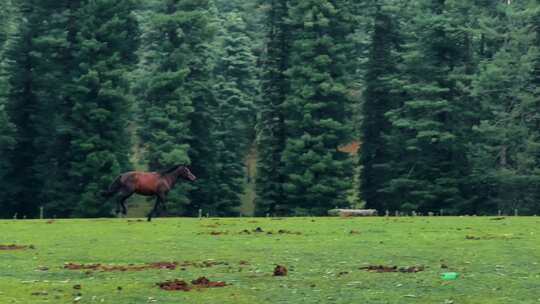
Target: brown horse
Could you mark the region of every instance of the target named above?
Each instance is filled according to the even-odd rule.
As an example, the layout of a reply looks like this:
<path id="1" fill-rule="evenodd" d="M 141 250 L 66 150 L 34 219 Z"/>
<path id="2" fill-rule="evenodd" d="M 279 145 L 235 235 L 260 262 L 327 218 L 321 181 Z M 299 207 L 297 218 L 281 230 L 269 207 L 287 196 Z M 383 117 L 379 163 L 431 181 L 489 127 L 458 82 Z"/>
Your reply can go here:
<path id="1" fill-rule="evenodd" d="M 116 207 L 116 213 L 120 213 L 120 205 L 122 209 L 124 216 L 127 212 L 125 201 L 134 193 L 146 196 L 156 196 L 156 201 L 152 210 L 148 215 L 149 222 L 157 211 L 160 204 L 165 209 L 165 204 L 166 196 L 180 177 L 186 180 L 193 181 L 197 179 L 185 165 L 175 165 L 169 169 L 161 172 L 145 172 L 133 171 L 124 173 L 118 176 L 109 187 L 107 191 L 102 192 L 102 196 L 106 197 L 110 197 L 119 192 L 119 195 Z"/>

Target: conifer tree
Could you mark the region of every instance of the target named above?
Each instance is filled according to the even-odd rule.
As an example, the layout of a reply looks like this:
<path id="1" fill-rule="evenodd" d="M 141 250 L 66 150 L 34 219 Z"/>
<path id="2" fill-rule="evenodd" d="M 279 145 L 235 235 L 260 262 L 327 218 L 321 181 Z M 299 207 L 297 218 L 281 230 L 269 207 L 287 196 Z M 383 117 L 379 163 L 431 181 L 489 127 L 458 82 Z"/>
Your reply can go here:
<path id="1" fill-rule="evenodd" d="M 205 165 L 211 165 L 212 161 L 206 162 L 212 153 L 211 142 L 207 137 L 211 126 L 211 116 L 208 111 L 212 93 L 208 81 L 210 68 L 207 42 L 214 32 L 209 26 L 209 1 L 181 0 L 167 0 L 158 5 L 150 19 L 147 43 L 151 46 L 148 52 L 146 60 L 152 67 L 148 79 L 144 84 L 144 95 L 140 105 L 142 124 L 139 132 L 150 170 L 159 170 L 175 164 L 194 164 L 192 171 L 198 178 L 197 185 L 208 181 L 209 174 L 204 173 Z M 182 182 L 168 197 L 174 211 L 185 214 L 196 213 L 200 206 L 190 206 L 186 192 L 191 186 Z M 203 203 L 198 199 L 195 203 Z"/>
<path id="2" fill-rule="evenodd" d="M 360 156 L 361 176 L 360 191 L 362 198 L 366 203 L 366 207 L 377 209 L 381 211 L 398 209 L 400 202 L 400 197 L 393 197 L 384 192 L 387 182 L 392 179 L 394 171 L 393 161 L 398 151 L 388 137 L 391 132 L 391 124 L 386 115 L 389 111 L 399 107 L 401 97 L 394 87 L 398 71 L 398 66 L 400 59 L 397 54 L 400 50 L 401 39 L 396 18 L 388 8 L 379 3 L 376 8 L 374 19 L 374 26 L 366 68 L 364 101 L 362 107 L 362 123 L 361 127 L 362 149 Z"/>
<path id="3" fill-rule="evenodd" d="M 337 206 L 348 206 L 346 192 L 351 188 L 352 162 L 348 154 L 337 149 L 350 141 L 352 132 L 350 124 L 350 114 L 348 110 L 347 85 L 344 81 L 348 62 L 346 57 L 353 45 L 347 38 L 352 33 L 350 17 L 346 10 L 348 1 L 307 0 L 309 1 L 291 1 L 289 16 L 294 35 L 291 51 L 290 67 L 286 74 L 291 78 L 291 89 L 285 102 L 287 138 L 286 145 L 282 158 L 286 180 L 283 186 L 290 209 L 305 210 L 313 214 L 326 214 L 327 210 Z"/>
<path id="4" fill-rule="evenodd" d="M 136 4 L 133 0 L 82 1 L 76 20 L 78 28 L 77 39 L 78 48 L 74 60 L 78 69 L 78 76 L 73 83 L 74 101 L 71 111 L 70 125 L 73 129 L 71 144 L 70 174 L 73 184 L 73 192 L 80 195 L 77 214 L 87 216 L 108 215 L 110 210 L 99 196 L 100 190 L 105 188 L 119 172 L 127 170 L 129 166 L 130 137 L 127 129 L 131 111 L 131 100 L 128 94 L 129 85 L 127 81 L 127 75 L 136 61 L 135 51 L 138 45 L 138 24 L 133 14 Z"/>
<path id="5" fill-rule="evenodd" d="M 402 85 L 407 96 L 405 101 L 401 107 L 388 113 L 393 126 L 399 130 L 399 137 L 395 136 L 391 140 L 403 146 L 403 152 L 395 156 L 401 158 L 394 169 L 397 174 L 388 184 L 386 191 L 402 198 L 402 210 L 416 210 L 424 212 L 441 210 L 455 211 L 458 203 L 463 202 L 465 198 L 462 189 L 462 177 L 467 176 L 469 168 L 466 157 L 467 131 L 471 128 L 470 115 L 471 101 L 466 89 L 471 71 L 471 36 L 463 29 L 468 25 L 469 17 L 458 3 L 447 1 L 431 0 L 420 3 L 420 13 L 413 24 L 413 29 L 418 38 L 407 45 L 404 54 L 404 67 Z"/>
<path id="6" fill-rule="evenodd" d="M 261 215 L 268 213 L 286 213 L 285 204 L 286 200 L 283 190 L 283 184 L 285 180 L 283 169 L 282 156 L 286 141 L 285 126 L 285 111 L 284 104 L 289 91 L 289 81 L 285 73 L 289 67 L 289 56 L 291 40 L 290 28 L 286 21 L 288 14 L 288 0 L 273 0 L 264 2 L 268 6 L 266 18 L 266 52 L 262 63 L 261 88 L 261 98 L 258 107 L 257 130 L 257 154 L 258 152 L 256 183 L 256 214 Z"/>
<path id="7" fill-rule="evenodd" d="M 10 176 L 9 180 L 4 183 L 5 191 L 1 198 L 2 215 L 11 217 L 15 214 L 20 217 L 25 216 L 31 217 L 37 213 L 39 203 L 36 199 L 40 195 L 41 183 L 34 170 L 35 159 L 41 152 L 35 141 L 39 128 L 36 118 L 39 106 L 35 86 L 36 82 L 34 78 L 33 72 L 37 65 L 37 61 L 34 54 L 37 49 L 34 42 L 34 38 L 41 31 L 43 16 L 37 1 L 28 0 L 18 3 L 17 8 L 19 12 L 17 29 L 12 43 L 6 51 L 5 55 L 10 62 L 7 68 L 8 86 L 6 101 L 7 114 L 17 129 L 16 143 L 8 153 L 5 166 L 7 166 L 5 174 Z"/>
<path id="8" fill-rule="evenodd" d="M 219 55 L 216 68 L 217 82 L 215 90 L 217 107 L 215 111 L 216 126 L 214 132 L 216 143 L 216 176 L 212 177 L 216 180 L 216 190 L 220 194 L 215 197 L 214 209 L 216 214 L 230 215 L 240 204 L 240 196 L 243 192 L 245 171 L 244 161 L 248 150 L 254 124 L 254 105 L 257 94 L 255 90 L 257 86 L 254 80 L 255 74 L 255 59 L 250 48 L 250 40 L 246 32 L 246 25 L 238 13 L 231 13 L 226 15 L 223 21 L 223 30 L 220 34 L 222 41 L 219 47 L 222 51 Z"/>

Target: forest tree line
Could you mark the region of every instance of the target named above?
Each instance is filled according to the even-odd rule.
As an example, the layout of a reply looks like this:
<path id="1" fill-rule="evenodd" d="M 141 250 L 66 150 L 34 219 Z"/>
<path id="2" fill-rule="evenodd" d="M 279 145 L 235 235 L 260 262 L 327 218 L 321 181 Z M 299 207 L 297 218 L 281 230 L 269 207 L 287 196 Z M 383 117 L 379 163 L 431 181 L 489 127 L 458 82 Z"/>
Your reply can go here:
<path id="1" fill-rule="evenodd" d="M 436 212 L 443 208 L 447 214 L 492 214 L 519 209 L 521 214 L 537 214 L 540 210 L 540 5 L 536 1 L 382 0 L 149 0 L 3 0 L 0 5 L 0 217 L 37 217 L 40 205 L 57 217 L 91 217 L 111 215 L 112 204 L 98 195 L 121 172 L 136 169 L 155 171 L 186 163 L 199 179 L 194 183 L 180 183 L 167 198 L 170 214 L 194 216 L 200 209 L 217 216 L 238 216 L 246 181 L 246 154 L 256 153 L 255 215 L 322 215 L 334 207 L 364 207 L 392 211 Z M 348 154 L 340 147 L 360 141 L 359 155 Z"/>

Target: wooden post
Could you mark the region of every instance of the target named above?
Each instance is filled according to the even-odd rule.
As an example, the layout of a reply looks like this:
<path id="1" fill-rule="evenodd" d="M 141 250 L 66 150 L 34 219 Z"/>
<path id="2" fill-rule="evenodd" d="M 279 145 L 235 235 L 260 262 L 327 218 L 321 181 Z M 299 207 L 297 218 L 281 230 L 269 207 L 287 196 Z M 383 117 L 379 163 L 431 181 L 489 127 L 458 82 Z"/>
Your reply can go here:
<path id="1" fill-rule="evenodd" d="M 44 217 L 44 208 L 42 205 L 40 208 L 40 219 L 43 219 Z"/>
<path id="2" fill-rule="evenodd" d="M 14 221 L 15 220 L 17 219 L 17 215 L 19 214 L 15 213 L 13 217 Z"/>
<path id="3" fill-rule="evenodd" d="M 200 221 L 202 218 L 202 209 L 199 209 L 198 212 L 198 216 Z"/>
<path id="4" fill-rule="evenodd" d="M 498 210 L 498 216 L 501 216 L 502 213 L 501 210 Z"/>
<path id="5" fill-rule="evenodd" d="M 443 216 L 444 214 L 444 210 L 442 209 L 440 209 L 440 216 Z"/>
<path id="6" fill-rule="evenodd" d="M 518 216 L 518 209 L 516 209 L 518 208 L 514 209 L 514 216 Z"/>
<path id="7" fill-rule="evenodd" d="M 388 217 L 390 214 L 389 210 L 386 210 L 385 212 L 385 216 Z"/>

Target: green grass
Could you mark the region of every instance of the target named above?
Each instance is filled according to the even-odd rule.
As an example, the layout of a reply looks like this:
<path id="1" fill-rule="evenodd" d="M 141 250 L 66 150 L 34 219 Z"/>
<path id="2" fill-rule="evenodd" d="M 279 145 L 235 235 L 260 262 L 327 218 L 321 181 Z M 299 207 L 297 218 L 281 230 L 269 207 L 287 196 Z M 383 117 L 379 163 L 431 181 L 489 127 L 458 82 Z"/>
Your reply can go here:
<path id="1" fill-rule="evenodd" d="M 279 220 L 252 218 L 230 219 L 197 219 L 159 218 L 152 222 L 129 222 L 125 219 L 58 220 L 51 224 L 41 221 L 0 221 L 0 244 L 34 245 L 34 249 L 0 252 L 0 303 L 73 303 L 74 298 L 81 296 L 79 303 L 234 303 L 498 303 L 540 303 L 540 219 L 533 217 L 511 217 L 501 220 L 479 217 L 439 217 L 404 218 L 288 218 Z M 113 264 L 120 265 L 162 261 L 203 261 L 211 259 L 229 263 L 208 268 L 188 266 L 185 270 L 152 270 L 132 272 L 89 272 L 63 269 L 64 262 Z M 227 287 L 186 292 L 161 291 L 154 283 L 171 279 L 193 280 L 200 276 L 233 284 Z M 427 270 L 417 273 L 370 273 L 358 268 L 372 264 L 405 266 L 424 265 Z M 442 264 L 448 265 L 447 271 L 457 271 L 462 275 L 455 281 L 444 282 L 440 278 Z M 273 277 L 272 272 L 277 263 L 290 268 L 287 277 Z M 243 230 L 257 227 L 275 234 L 238 234 Z M 303 233 L 280 235 L 276 233 L 280 229 Z M 210 236 L 211 231 L 229 232 L 224 235 Z M 238 265 L 241 260 L 249 261 L 249 265 Z M 36 270 L 41 266 L 49 267 L 46 271 Z M 81 290 L 72 288 L 78 284 L 82 286 Z M 36 292 L 45 292 L 40 295 L 31 295 Z M 466 239 L 468 235 L 479 239 Z"/>

